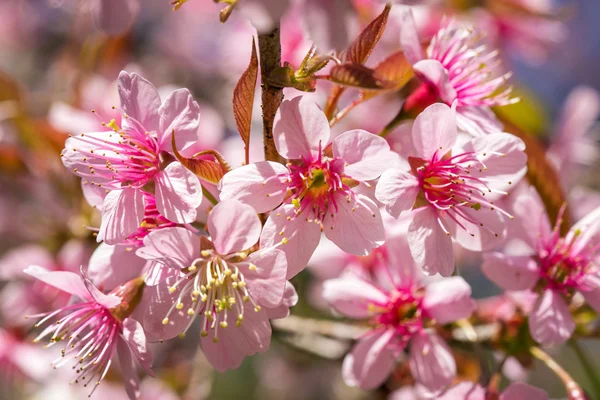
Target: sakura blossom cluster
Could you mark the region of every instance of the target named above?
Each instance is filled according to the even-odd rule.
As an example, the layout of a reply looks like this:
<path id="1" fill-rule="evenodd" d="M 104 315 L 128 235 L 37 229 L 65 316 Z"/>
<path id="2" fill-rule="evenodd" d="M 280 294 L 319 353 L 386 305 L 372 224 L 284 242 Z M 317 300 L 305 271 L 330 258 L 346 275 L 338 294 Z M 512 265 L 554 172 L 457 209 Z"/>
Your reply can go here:
<path id="1" fill-rule="evenodd" d="M 69 132 L 60 155 L 62 166 L 78 179 L 86 204 L 77 222 L 86 221 L 81 237 L 94 238 L 94 252 L 61 250 L 62 258 L 49 255 L 45 250 L 17 249 L 0 262 L 0 273 L 27 318 L 21 330 L 48 349 L 60 348 L 52 367 L 72 366 L 71 383 L 85 387 L 90 397 L 110 381 L 123 380 L 128 399 L 144 398 L 138 366 L 151 378 L 166 378 L 159 360 L 168 359 L 167 343 L 184 343 L 220 374 L 241 367 L 248 357 L 267 352 L 275 340 L 337 361 L 344 385 L 366 391 L 380 389 L 392 399 L 550 399 L 547 393 L 524 382 L 534 357 L 542 361 L 564 382 L 569 399 L 585 399 L 584 389 L 542 349 L 598 334 L 596 319 L 600 310 L 600 201 L 588 203 L 589 212 L 577 214 L 565 188 L 572 184 L 555 167 L 572 166 L 581 147 L 553 145 L 548 152 L 510 116 L 519 100 L 508 83 L 512 75 L 503 64 L 503 47 L 536 48 L 540 58 L 549 44 L 533 32 L 520 37 L 530 20 L 553 26 L 530 2 L 507 0 L 454 13 L 432 6 L 425 26 L 414 16 L 421 6 L 368 1 L 353 2 L 352 9 L 369 19 L 353 41 L 342 10 L 344 2 L 228 0 L 219 5 L 221 22 L 246 24 L 245 17 L 257 28 L 260 68 L 253 39 L 248 64 L 233 89 L 233 121 L 241 138 L 213 135 L 217 119 L 224 127 L 230 118 L 197 101 L 193 90 L 156 87 L 142 75 L 161 76 L 146 68 L 129 67 L 116 75 L 116 82 L 98 81 L 114 103 L 108 106 L 95 85 L 86 113 L 61 103 L 50 110 L 55 129 Z M 98 0 L 91 5 L 96 21 L 109 35 L 125 33 L 143 7 L 136 1 L 118 2 Z M 575 121 L 566 116 L 557 135 L 563 144 L 585 136 L 600 110 L 600 95 L 585 90 L 575 93 L 595 107 Z M 197 1 L 173 1 L 174 8 L 195 10 Z M 346 36 L 344 41 L 315 22 L 326 22 Z M 1 347 L 0 359 L 11 365 L 20 363 Z M 1 328 L 0 343 L 12 341 L 13 330 Z M 31 282 L 36 279 L 32 296 L 17 281 Z M 262 116 L 252 112 L 260 89 Z M 487 24 L 477 24 L 472 15 L 484 15 Z M 503 33 L 485 36 L 491 25 Z M 519 14 L 511 19 L 506 10 L 515 8 Z M 490 299 L 487 290 L 505 293 Z M 596 153 L 589 153 L 588 164 L 595 162 Z M 280 64 L 281 52 L 291 58 Z M 189 380 L 199 379 L 195 368 Z"/>

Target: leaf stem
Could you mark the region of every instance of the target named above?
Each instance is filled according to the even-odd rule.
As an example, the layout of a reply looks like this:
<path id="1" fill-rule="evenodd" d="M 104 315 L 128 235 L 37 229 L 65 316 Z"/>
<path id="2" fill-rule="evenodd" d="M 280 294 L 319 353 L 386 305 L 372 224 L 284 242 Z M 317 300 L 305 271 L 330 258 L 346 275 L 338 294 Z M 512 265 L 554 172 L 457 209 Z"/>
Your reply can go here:
<path id="1" fill-rule="evenodd" d="M 205 185 L 201 185 L 202 189 L 203 196 L 210 201 L 213 205 L 217 205 L 218 204 L 218 200 L 203 186 Z"/>

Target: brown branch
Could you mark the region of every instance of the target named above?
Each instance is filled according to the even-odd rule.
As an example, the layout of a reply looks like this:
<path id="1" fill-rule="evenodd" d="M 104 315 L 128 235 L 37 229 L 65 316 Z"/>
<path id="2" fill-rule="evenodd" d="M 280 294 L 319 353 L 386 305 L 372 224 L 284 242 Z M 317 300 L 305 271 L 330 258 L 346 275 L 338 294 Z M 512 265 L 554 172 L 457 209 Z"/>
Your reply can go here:
<path id="1" fill-rule="evenodd" d="M 281 52 L 280 33 L 279 22 L 276 27 L 269 33 L 258 35 L 259 53 L 260 57 L 261 83 L 262 95 L 261 93 L 263 126 L 263 138 L 265 159 L 269 161 L 274 161 L 283 162 L 281 157 L 277 152 L 273 137 L 273 122 L 277 111 L 283 99 L 283 89 L 270 85 L 269 80 L 272 71 L 281 66 Z"/>

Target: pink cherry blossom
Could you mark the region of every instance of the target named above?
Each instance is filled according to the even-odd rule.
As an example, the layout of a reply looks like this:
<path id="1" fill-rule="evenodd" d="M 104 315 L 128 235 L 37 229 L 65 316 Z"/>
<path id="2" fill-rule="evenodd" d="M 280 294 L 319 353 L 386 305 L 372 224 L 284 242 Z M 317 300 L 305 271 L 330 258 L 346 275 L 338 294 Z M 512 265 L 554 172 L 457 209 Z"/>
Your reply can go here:
<path id="1" fill-rule="evenodd" d="M 529 192 L 522 195 L 515 201 L 514 211 L 527 233 L 526 240 L 531 249 L 528 255 L 516 255 L 494 252 L 484 254 L 483 271 L 489 278 L 504 289 L 512 291 L 536 288 L 539 295 L 529 315 L 529 326 L 532 337 L 542 345 L 554 345 L 563 343 L 571 336 L 575 328 L 575 323 L 568 307 L 571 297 L 577 292 L 581 293 L 589 305 L 596 310 L 600 310 L 600 269 L 597 263 L 600 246 L 600 208 L 593 211 L 574 225 L 565 237 L 561 237 L 559 230 L 561 215 L 552 229 L 543 205 L 536 191 L 532 187 Z"/>
<path id="2" fill-rule="evenodd" d="M 77 375 L 73 383 L 83 382 L 85 386 L 92 384 L 91 396 L 96 388 L 105 377 L 111 365 L 115 354 L 118 355 L 120 366 L 125 378 L 125 386 L 130 399 L 137 399 L 139 395 L 138 378 L 132 354 L 150 375 L 154 375 L 151 370 L 152 356 L 147 346 L 144 332 L 139 322 L 129 316 L 133 310 L 136 294 L 140 287 L 124 285 L 107 295 L 99 291 L 87 278 L 84 274 L 60 271 L 51 272 L 39 266 L 29 266 L 25 272 L 45 283 L 74 296 L 78 301 L 52 312 L 29 316 L 30 317 L 43 317 L 34 327 L 39 327 L 54 319 L 59 318 L 46 327 L 33 341 L 37 342 L 51 334 L 50 343 L 45 347 L 50 347 L 65 341 L 65 347 L 62 351 L 62 356 L 53 362 L 55 369 L 70 362 L 73 357 L 76 361 L 74 368 Z"/>
<path id="3" fill-rule="evenodd" d="M 124 33 L 131 25 L 139 12 L 140 8 L 139 0 L 92 0 L 92 12 L 94 20 L 98 27 L 108 34 L 115 36 Z"/>
<path id="4" fill-rule="evenodd" d="M 152 193 L 156 200 L 156 207 L 161 215 L 174 222 L 189 223 L 196 219 L 196 210 L 202 199 L 200 184 L 196 176 L 177 161 L 173 161 L 171 135 L 176 134 L 177 144 L 184 147 L 196 141 L 200 109 L 187 89 L 176 90 L 161 104 L 158 93 L 152 84 L 136 74 L 129 74 L 123 71 L 119 74 L 118 89 L 124 118 L 122 129 L 113 121 L 105 125 L 113 129 L 101 132 L 84 133 L 69 138 L 62 153 L 63 163 L 67 168 L 90 184 L 108 191 L 102 205 L 103 223 L 98 239 L 115 243 L 125 238 L 139 227 L 144 217 L 145 202 L 144 193 Z"/>
<path id="5" fill-rule="evenodd" d="M 432 392 L 438 392 L 449 386 L 456 375 L 456 364 L 448 345 L 431 329 L 434 324 L 445 324 L 470 316 L 475 308 L 475 303 L 471 298 L 471 287 L 460 277 L 446 278 L 424 284 L 419 277 L 417 269 L 409 265 L 387 265 L 388 279 L 380 284 L 349 275 L 324 282 L 324 296 L 335 310 L 346 317 L 370 320 L 372 328 L 358 340 L 353 349 L 345 358 L 342 370 L 346 384 L 366 389 L 373 389 L 384 383 L 394 367 L 402 351 L 409 347 L 410 369 L 416 381 Z M 397 260 L 409 258 L 408 251 L 398 248 Z"/>
<path id="6" fill-rule="evenodd" d="M 430 106 L 418 116 L 413 125 L 412 136 L 416 154 L 408 159 L 412 167 L 410 172 L 394 169 L 390 169 L 383 173 L 377 185 L 375 194 L 392 216 L 397 217 L 403 212 L 415 208 L 417 211 L 409 228 L 409 241 L 411 253 L 417 263 L 428 274 L 439 273 L 449 277 L 454 269 L 454 256 L 451 237 L 462 246 L 471 251 L 481 251 L 494 245 L 505 235 L 505 222 L 513 217 L 494 203 L 495 195 L 506 194 L 504 189 L 522 176 L 526 162 L 525 145 L 518 137 L 505 133 L 498 133 L 482 136 L 463 143 L 457 142 L 457 130 L 454 110 L 443 104 L 437 103 Z"/>
<path id="7" fill-rule="evenodd" d="M 271 330 L 269 322 L 270 312 L 280 315 L 282 306 L 286 308 L 292 303 L 285 303 L 295 296 L 286 286 L 286 260 L 283 252 L 275 248 L 264 249 L 249 254 L 249 250 L 258 242 L 261 229 L 260 221 L 253 208 L 234 200 L 227 200 L 220 203 L 212 209 L 207 222 L 210 239 L 204 236 L 199 237 L 183 227 L 167 228 L 152 232 L 144 238 L 144 246 L 136 251 L 140 257 L 160 263 L 168 268 L 164 281 L 156 287 L 145 318 L 145 326 L 151 335 L 161 340 L 184 334 L 199 315 L 201 320 L 201 347 L 206 356 L 216 369 L 220 371 L 231 368 L 238 368 L 244 357 L 267 350 L 270 342 Z"/>
<path id="8" fill-rule="evenodd" d="M 436 397 L 440 400 L 484 400 L 488 399 L 486 389 L 473 382 L 461 382 L 447 391 L 442 396 Z M 498 397 L 499 400 L 548 400 L 549 398 L 547 394 L 542 390 L 527 384 L 519 382 L 515 382 L 508 386 Z"/>
<path id="9" fill-rule="evenodd" d="M 287 243 L 282 248 L 288 257 L 288 277 L 293 276 L 305 267 L 320 240 L 321 232 L 344 251 L 358 255 L 366 255 L 384 242 L 384 231 L 380 212 L 376 204 L 366 196 L 356 192 L 355 187 L 360 183 L 376 179 L 396 159 L 385 139 L 365 131 L 355 130 L 342 133 L 329 144 L 330 132 L 328 120 L 315 102 L 303 97 L 297 97 L 283 102 L 275 118 L 274 129 L 275 144 L 279 153 L 291 161 L 285 166 L 277 163 L 266 161 L 240 167 L 226 174 L 219 184 L 221 199 L 236 199 L 254 207 L 257 212 L 272 211 L 264 227 L 261 237 L 261 246 L 273 246 L 285 237 Z"/>
<path id="10" fill-rule="evenodd" d="M 497 51 L 488 52 L 485 46 L 477 43 L 478 39 L 471 26 L 466 26 L 452 19 L 447 20 L 431 41 L 425 52 L 423 51 L 411 11 L 404 16 L 400 40 L 407 59 L 412 63 L 416 75 L 425 83 L 407 102 L 407 105 L 413 102 L 431 101 L 431 96 L 449 105 L 457 101 L 457 124 L 460 129 L 474 136 L 480 136 L 484 134 L 502 132 L 502 126 L 495 116 L 490 107 L 512 104 L 519 99 L 510 98 L 511 88 L 498 92 L 512 74 L 497 76 L 496 71 L 498 67 Z"/>

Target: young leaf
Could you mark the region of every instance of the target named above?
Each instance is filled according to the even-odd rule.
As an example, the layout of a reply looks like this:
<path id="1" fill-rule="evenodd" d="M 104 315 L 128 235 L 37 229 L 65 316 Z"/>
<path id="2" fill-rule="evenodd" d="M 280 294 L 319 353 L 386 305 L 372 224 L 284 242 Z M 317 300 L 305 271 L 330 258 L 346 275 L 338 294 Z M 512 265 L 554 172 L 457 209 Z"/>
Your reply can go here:
<path id="1" fill-rule="evenodd" d="M 177 160 L 185 167 L 201 179 L 210 183 L 217 184 L 226 172 L 220 162 L 203 159 L 186 158 L 181 155 L 176 146 L 175 133 L 174 130 L 171 139 L 173 152 Z"/>
<path id="2" fill-rule="evenodd" d="M 384 79 L 375 71 L 360 64 L 351 63 L 334 66 L 331 70 L 329 76 L 329 80 L 343 86 L 357 87 L 366 90 L 388 90 L 395 84 Z"/>
<path id="3" fill-rule="evenodd" d="M 387 4 L 381 14 L 370 23 L 350 45 L 345 54 L 345 60 L 348 62 L 363 64 L 368 58 L 381 37 L 386 26 L 391 7 L 391 4 Z"/>
<path id="4" fill-rule="evenodd" d="M 378 64 L 374 69 L 375 73 L 381 78 L 386 80 L 392 87 L 389 89 L 394 91 L 399 90 L 404 87 L 407 83 L 414 75 L 412 67 L 402 51 L 397 51 L 389 56 Z M 376 91 L 363 92 L 363 97 L 365 100 L 373 97 L 377 95 Z"/>
<path id="5" fill-rule="evenodd" d="M 252 44 L 252 53 L 249 65 L 240 78 L 234 89 L 232 103 L 234 116 L 237 128 L 244 143 L 245 149 L 245 163 L 249 164 L 249 146 L 252 117 L 252 113 L 256 83 L 258 74 L 258 62 L 254 38 Z"/>

